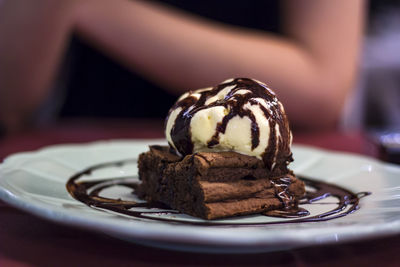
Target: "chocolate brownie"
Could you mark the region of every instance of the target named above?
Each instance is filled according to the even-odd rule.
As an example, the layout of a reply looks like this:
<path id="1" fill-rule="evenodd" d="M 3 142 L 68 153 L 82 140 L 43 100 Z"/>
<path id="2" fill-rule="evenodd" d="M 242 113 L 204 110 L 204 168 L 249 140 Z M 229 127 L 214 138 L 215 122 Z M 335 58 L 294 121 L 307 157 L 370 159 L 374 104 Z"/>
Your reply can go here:
<path id="1" fill-rule="evenodd" d="M 281 209 L 295 203 L 304 195 L 305 191 L 303 182 L 295 177 L 291 171 L 287 169 L 286 164 L 275 167 L 272 172 L 266 168 L 262 160 L 234 152 L 203 152 L 191 154 L 182 158 L 171 152 L 167 146 L 151 146 L 149 151 L 141 154 L 139 158 L 139 177 L 142 182 L 136 191 L 138 196 L 150 202 L 161 202 L 183 213 L 206 219 L 213 219 L 241 215 L 259 213 L 276 209 Z"/>

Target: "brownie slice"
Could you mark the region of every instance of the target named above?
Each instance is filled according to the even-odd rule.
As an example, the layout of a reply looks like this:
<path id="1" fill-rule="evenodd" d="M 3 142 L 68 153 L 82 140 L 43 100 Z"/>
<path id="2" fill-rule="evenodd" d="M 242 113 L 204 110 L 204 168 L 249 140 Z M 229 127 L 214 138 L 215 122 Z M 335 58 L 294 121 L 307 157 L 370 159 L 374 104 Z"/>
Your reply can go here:
<path id="1" fill-rule="evenodd" d="M 190 215 L 206 219 L 213 219 L 239 215 L 259 213 L 264 211 L 283 208 L 282 195 L 294 202 L 304 195 L 305 191 L 303 182 L 295 177 L 292 172 L 287 169 L 286 165 L 275 167 L 273 171 L 266 169 L 262 161 L 257 158 L 233 152 L 204 152 L 188 155 L 183 158 L 169 152 L 169 147 L 159 146 L 151 146 L 150 151 L 143 153 L 139 156 L 139 177 L 142 181 L 136 192 L 139 197 L 150 202 L 162 202 L 179 211 Z M 285 185 L 282 185 L 281 177 L 285 177 Z"/>

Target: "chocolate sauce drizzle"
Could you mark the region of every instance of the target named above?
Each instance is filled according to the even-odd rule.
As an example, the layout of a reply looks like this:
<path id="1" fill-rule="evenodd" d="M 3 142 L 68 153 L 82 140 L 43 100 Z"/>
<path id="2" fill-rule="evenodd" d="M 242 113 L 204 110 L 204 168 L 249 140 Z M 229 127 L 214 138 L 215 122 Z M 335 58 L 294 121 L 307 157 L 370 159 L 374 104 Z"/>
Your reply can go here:
<path id="1" fill-rule="evenodd" d="M 188 155 L 193 153 L 193 145 L 191 137 L 190 126 L 191 120 L 195 114 L 201 110 L 217 106 L 223 106 L 229 111 L 217 125 L 214 134 L 207 145 L 210 148 L 214 147 L 219 144 L 219 135 L 225 133 L 229 121 L 236 116 L 247 117 L 251 120 L 251 129 L 252 151 L 260 144 L 260 128 L 252 111 L 244 107 L 248 103 L 251 105 L 258 105 L 269 123 L 270 133 L 267 147 L 262 156 L 265 166 L 271 170 L 275 167 L 274 163 L 287 166 L 293 160 L 290 149 L 291 135 L 288 120 L 284 110 L 273 91 L 264 84 L 252 79 L 246 78 L 236 78 L 215 86 L 209 90 L 205 90 L 190 92 L 188 96 L 180 100 L 170 109 L 169 114 L 166 119 L 166 123 L 172 111 L 182 107 L 182 109 L 177 116 L 171 130 L 170 135 L 175 147 L 181 155 Z M 216 95 L 227 87 L 232 87 L 229 93 L 222 99 L 207 105 L 205 104 L 208 99 Z M 268 109 L 255 99 L 257 98 L 265 100 Z M 234 94 L 240 90 L 247 90 L 249 93 L 241 94 Z M 196 93 L 200 94 L 199 99 L 191 94 Z M 276 131 L 276 125 L 278 125 L 279 131 L 279 136 Z"/>
<path id="2" fill-rule="evenodd" d="M 119 199 L 111 199 L 100 196 L 103 190 L 116 186 L 124 186 L 134 191 L 137 187 L 139 183 L 136 179 L 128 178 L 113 179 L 113 178 L 94 181 L 79 182 L 78 180 L 86 175 L 90 175 L 93 171 L 110 167 L 121 166 L 127 163 L 136 162 L 136 160 L 125 160 L 123 161 L 100 164 L 89 168 L 76 174 L 69 179 L 66 185 L 68 192 L 77 200 L 93 208 L 97 208 L 114 212 L 118 214 L 126 215 L 134 218 L 172 223 L 208 226 L 244 226 L 249 225 L 260 226 L 270 224 L 299 223 L 325 221 L 345 216 L 354 212 L 359 209 L 359 199 L 370 194 L 369 192 L 354 193 L 339 186 L 310 179 L 303 177 L 298 177 L 309 187 L 314 189 L 306 191 L 306 195 L 301 199 L 299 203 L 294 203 L 287 191 L 290 181 L 289 179 L 284 177 L 273 181 L 276 189 L 276 193 L 283 203 L 283 209 L 265 211 L 262 215 L 285 218 L 295 218 L 290 220 L 283 220 L 271 222 L 253 223 L 224 223 L 209 221 L 185 221 L 159 216 L 163 214 L 179 214 L 179 212 L 171 209 L 166 205 L 162 203 L 142 203 L 131 201 L 126 201 Z M 336 207 L 326 212 L 308 217 L 309 212 L 300 206 L 306 204 L 327 204 L 318 202 L 330 196 L 337 198 Z M 161 212 L 153 209 L 161 209 Z M 148 215 L 158 215 L 151 217 Z M 141 208 L 136 211 L 135 208 Z"/>

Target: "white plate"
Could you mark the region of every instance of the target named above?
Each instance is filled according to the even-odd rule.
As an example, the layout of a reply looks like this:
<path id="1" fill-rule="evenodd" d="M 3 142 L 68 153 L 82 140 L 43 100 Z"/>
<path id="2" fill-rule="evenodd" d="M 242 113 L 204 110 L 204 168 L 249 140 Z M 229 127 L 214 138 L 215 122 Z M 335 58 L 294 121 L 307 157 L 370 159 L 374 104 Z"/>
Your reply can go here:
<path id="1" fill-rule="evenodd" d="M 295 162 L 290 165 L 296 174 L 336 184 L 354 192 L 368 191 L 373 193 L 360 200 L 360 209 L 352 214 L 340 218 L 322 222 L 312 223 L 273 224 L 262 226 L 233 227 L 229 226 L 198 226 L 129 218 L 101 210 L 91 208 L 72 198 L 66 189 L 66 182 L 74 174 L 96 164 L 121 160 L 129 158 L 137 158 L 138 154 L 146 150 L 149 144 L 164 143 L 162 140 L 143 141 L 127 140 L 99 142 L 81 145 L 64 145 L 48 147 L 34 152 L 21 153 L 8 157 L 0 166 L 0 198 L 12 205 L 39 216 L 53 221 L 77 226 L 98 231 L 133 242 L 172 249 L 214 252 L 256 252 L 288 249 L 297 247 L 342 242 L 400 233 L 400 168 L 394 165 L 385 164 L 369 158 L 350 154 L 338 153 L 302 146 L 293 146 Z M 136 163 L 126 166 L 103 169 L 95 172 L 89 178 L 121 177 L 137 173 Z M 248 216 L 222 221 L 234 224 L 238 222 L 251 222 L 260 220 L 260 216 Z M 118 194 L 128 198 L 133 196 L 122 187 L 108 194 Z M 198 220 L 184 215 L 178 215 L 178 220 Z M 263 220 L 277 220 L 263 216 Z"/>

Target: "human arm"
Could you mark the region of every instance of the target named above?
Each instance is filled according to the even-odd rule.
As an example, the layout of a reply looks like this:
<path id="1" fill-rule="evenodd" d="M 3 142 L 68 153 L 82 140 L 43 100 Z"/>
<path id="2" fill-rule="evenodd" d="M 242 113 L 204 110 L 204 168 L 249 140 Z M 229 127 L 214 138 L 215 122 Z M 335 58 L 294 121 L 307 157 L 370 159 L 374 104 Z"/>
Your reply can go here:
<path id="1" fill-rule="evenodd" d="M 0 4 L 0 121 L 6 128 L 10 132 L 26 127 L 32 113 L 43 101 L 48 95 L 55 75 L 67 43 L 68 35 L 72 30 L 72 17 L 74 5 L 67 1 L 40 0 L 36 1 L 26 0 L 6 0 Z"/>
<path id="2" fill-rule="evenodd" d="M 351 88 L 356 72 L 357 62 L 363 27 L 363 1 L 337 1 L 289 0 L 285 1 L 283 12 L 285 37 L 278 37 L 267 32 L 250 30 L 219 23 L 192 16 L 174 9 L 170 9 L 163 6 L 142 2 L 115 1 L 111 4 L 106 0 L 100 4 L 82 9 L 77 21 L 77 28 L 81 35 L 96 46 L 124 62 L 129 67 L 166 87 L 178 92 L 215 84 L 228 77 L 246 76 L 253 77 L 266 82 L 276 89 L 280 98 L 285 104 L 289 116 L 295 125 L 308 128 L 333 128 L 338 118 L 346 95 Z"/>
<path id="3" fill-rule="evenodd" d="M 284 29 L 285 37 L 278 37 L 267 32 L 240 28 L 211 21 L 190 15 L 175 9 L 152 3 L 122 0 L 86 0 L 69 2 L 74 8 L 64 10 L 62 15 L 48 22 L 56 27 L 45 32 L 49 40 L 41 45 L 54 49 L 46 49 L 43 55 L 49 62 L 47 66 L 25 78 L 26 71 L 14 68 L 24 78 L 26 87 L 32 87 L 29 92 L 36 95 L 25 110 L 32 109 L 46 92 L 63 47 L 62 41 L 72 29 L 76 30 L 79 34 L 94 46 L 102 50 L 127 66 L 177 93 L 217 83 L 228 77 L 246 76 L 265 81 L 276 89 L 294 125 L 311 128 L 328 128 L 334 126 L 339 114 L 345 97 L 351 86 L 355 76 L 358 52 L 361 39 L 363 20 L 363 0 L 345 1 L 286 0 L 283 12 L 285 24 Z M 18 101 L 18 93 L 14 93 L 14 99 Z M 17 91 L 24 86 L 16 84 Z M 24 61 L 32 66 L 34 61 Z M 55 28 L 58 33 L 51 35 Z"/>

